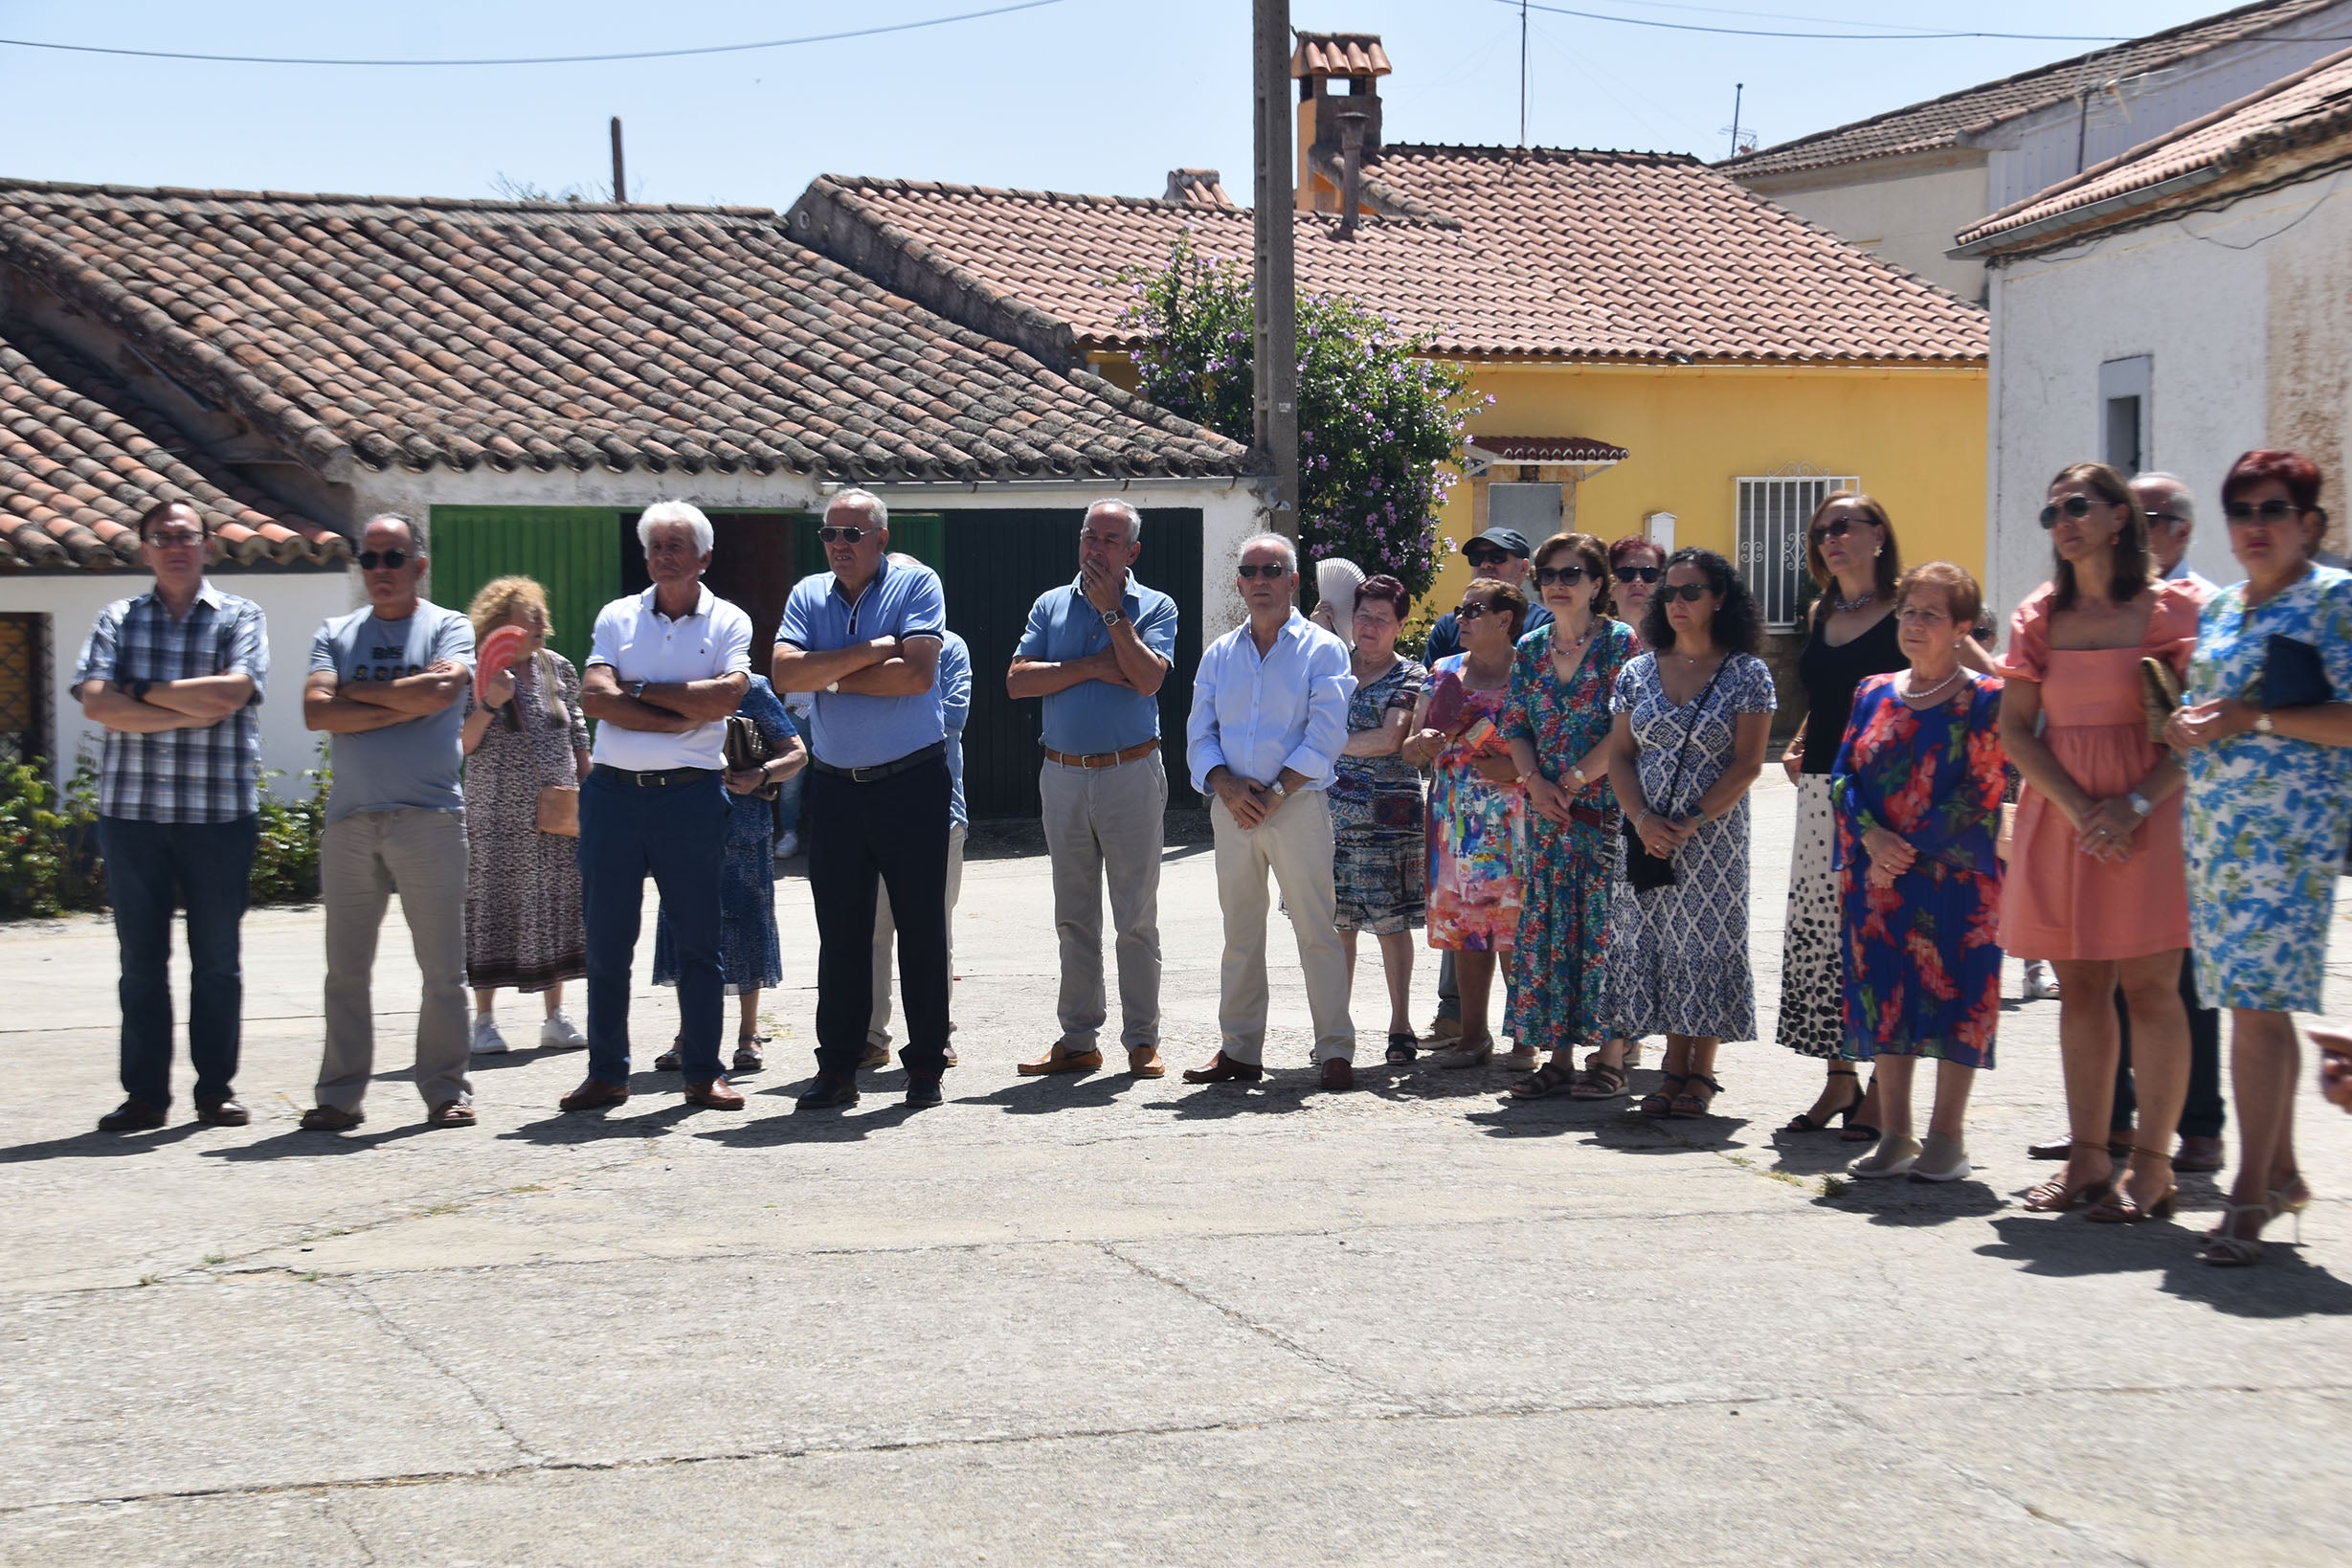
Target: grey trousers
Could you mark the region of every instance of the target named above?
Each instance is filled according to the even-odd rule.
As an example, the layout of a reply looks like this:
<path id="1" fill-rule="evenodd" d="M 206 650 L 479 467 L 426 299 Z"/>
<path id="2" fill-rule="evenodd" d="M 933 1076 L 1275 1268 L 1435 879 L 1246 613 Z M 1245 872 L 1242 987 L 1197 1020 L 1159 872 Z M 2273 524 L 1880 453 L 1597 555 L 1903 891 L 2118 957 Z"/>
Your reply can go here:
<path id="1" fill-rule="evenodd" d="M 892 1039 L 888 1026 L 892 1015 L 891 987 L 896 929 L 886 885 L 878 887 L 872 958 L 872 1006 L 866 1038 L 869 1046 L 887 1047 Z M 950 832 L 945 888 L 951 997 L 953 975 L 953 916 L 959 898 L 968 828 L 962 824 L 952 824 Z"/>
<path id="2" fill-rule="evenodd" d="M 1349 973 L 1334 922 L 1333 829 L 1327 795 L 1320 789 L 1294 794 L 1255 830 L 1243 830 L 1221 799 L 1211 799 L 1216 866 L 1224 930 L 1220 1006 L 1221 1049 L 1230 1061 L 1260 1064 L 1269 998 L 1266 959 L 1267 871 L 1272 870 L 1293 927 L 1315 1039 L 1315 1061 L 1353 1060 L 1355 1036 L 1349 1009 Z"/>
<path id="3" fill-rule="evenodd" d="M 422 981 L 415 1039 L 415 1085 L 426 1106 L 471 1101 L 464 926 L 468 860 L 463 813 L 401 809 L 352 813 L 324 829 L 321 856 L 322 893 L 325 918 L 325 1052 L 315 1095 L 320 1106 L 354 1110 L 360 1108 L 375 1064 L 370 974 L 390 895 L 398 891 Z"/>
<path id="4" fill-rule="evenodd" d="M 1092 770 L 1045 761 L 1040 773 L 1042 823 L 1051 862 L 1061 975 L 1058 1005 L 1061 1050 L 1070 1055 L 1096 1049 L 1109 1014 L 1101 936 L 1104 885 L 1108 882 L 1122 1013 L 1121 1044 L 1130 1051 L 1156 1047 L 1159 1039 L 1162 959 L 1156 911 L 1169 789 L 1162 750 L 1123 764 Z"/>

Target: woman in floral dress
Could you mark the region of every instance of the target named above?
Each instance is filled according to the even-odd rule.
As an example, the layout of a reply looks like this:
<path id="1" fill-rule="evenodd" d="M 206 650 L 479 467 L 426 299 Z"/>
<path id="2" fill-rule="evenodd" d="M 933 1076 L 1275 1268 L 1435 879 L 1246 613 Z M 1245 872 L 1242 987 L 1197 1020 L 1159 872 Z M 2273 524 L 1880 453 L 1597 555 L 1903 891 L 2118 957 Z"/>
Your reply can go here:
<path id="1" fill-rule="evenodd" d="M 1353 670 L 1357 682 L 1349 711 L 1349 736 L 1328 795 L 1333 820 L 1335 916 L 1353 987 L 1358 931 L 1373 933 L 1380 949 L 1390 1005 L 1387 1062 L 1414 1061 L 1417 1042 L 1408 1017 L 1413 948 L 1409 932 L 1425 922 L 1426 876 L 1423 800 L 1419 771 L 1399 753 L 1426 687 L 1427 673 L 1419 662 L 1396 654 L 1395 643 L 1411 600 L 1401 581 L 1382 572 L 1355 585 L 1351 619 Z"/>
<path id="2" fill-rule="evenodd" d="M 1992 1067 L 2003 954 L 1997 942 L 2001 869 L 1995 849 L 2007 773 L 1999 732 L 2002 682 L 1970 671 L 1960 659 L 1981 604 L 1981 590 L 1963 568 L 1937 561 L 1904 575 L 1893 600 L 1908 672 L 1869 677 L 1859 685 L 1831 774 L 1841 890 L 1843 1053 L 1875 1065 L 1881 1132 L 1874 1150 L 1848 1167 L 1854 1176 L 1951 1181 L 1970 1175 L 1961 1128 L 1976 1071 Z M 1934 1108 L 1924 1144 L 1912 1135 L 1912 1083 L 1916 1059 L 1938 1062 Z"/>
<path id="3" fill-rule="evenodd" d="M 2231 1013 L 2231 1075 L 2242 1154 L 2225 1221 L 2205 1243 L 2207 1263 L 2240 1266 L 2259 1260 L 2264 1224 L 2311 1201 L 2294 1154 L 2293 1117 L 2299 1051 L 2291 1013 L 2319 1010 L 2328 930 L 2352 817 L 2352 574 L 2312 562 L 2326 519 L 2318 507 L 2321 475 L 2307 457 L 2275 450 L 2249 452 L 2234 465 L 2222 489 L 2231 548 L 2249 579 L 2213 596 L 2206 607 L 2184 697 L 2189 705 L 2173 718 L 2166 738 L 2186 753 L 2188 884 L 2199 995 Z M 2293 691 L 2292 651 L 2274 638 L 2300 644 L 2304 691 Z M 2322 681 L 2335 700 L 2311 704 Z"/>
<path id="4" fill-rule="evenodd" d="M 1467 586 L 1457 613 L 1465 652 L 1437 660 L 1417 732 L 1404 743 L 1403 755 L 1417 766 L 1433 766 L 1427 814 L 1429 946 L 1454 952 L 1462 1003 L 1462 1038 L 1435 1060 L 1443 1067 L 1470 1067 L 1492 1056 L 1493 1041 L 1488 1026 L 1490 994 L 1500 955 L 1512 946 L 1521 912 L 1520 870 L 1526 844 L 1526 796 L 1499 723 L 1508 701 L 1513 647 L 1528 605 L 1517 587 L 1482 577 Z M 1534 1049 L 1525 1046 L 1510 1060 L 1512 1065 L 1534 1066 Z"/>
<path id="5" fill-rule="evenodd" d="M 1594 535 L 1561 533 L 1542 543 L 1533 555 L 1533 577 L 1554 622 L 1528 635 L 1517 647 L 1502 728 L 1524 783 L 1531 814 L 1520 922 L 1514 948 L 1512 1033 L 1521 1044 L 1550 1049 L 1550 1063 L 1510 1091 L 1522 1099 L 1568 1091 L 1582 1099 L 1613 1098 L 1626 1089 L 1623 1043 L 1601 1043 L 1597 1059 L 1582 1080 L 1574 1079 L 1574 1047 L 1583 1040 L 1604 1041 L 1607 1030 L 1605 962 L 1620 819 L 1606 778 L 1612 719 L 1608 704 L 1619 672 L 1638 647 L 1630 629 L 1609 617 L 1607 551 Z"/>

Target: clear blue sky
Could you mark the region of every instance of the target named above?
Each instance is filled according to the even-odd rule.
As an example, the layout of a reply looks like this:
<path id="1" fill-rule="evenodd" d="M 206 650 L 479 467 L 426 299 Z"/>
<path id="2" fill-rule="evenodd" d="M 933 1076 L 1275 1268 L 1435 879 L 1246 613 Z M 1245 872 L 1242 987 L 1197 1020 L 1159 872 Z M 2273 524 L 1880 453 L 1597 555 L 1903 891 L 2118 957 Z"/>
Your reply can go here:
<path id="1" fill-rule="evenodd" d="M 646 200 L 786 205 L 821 170 L 1156 196 L 1172 166 L 1216 166 L 1246 201 L 1249 159 L 1249 0 L 1063 0 L 1041 9 L 875 38 L 716 56 L 623 64 L 414 69 L 176 63 L 0 47 L 0 176 L 227 188 L 487 196 L 501 175 L 552 189 L 606 178 L 606 116 L 625 117 L 633 194 Z M 1723 156 L 1736 80 L 1767 145 L 2081 52 L 2090 45 L 2050 41 L 1838 42 L 1683 33 L 1534 12 L 1528 140 L 1544 145 L 1669 149 Z M 610 0 L 401 0 L 396 4 L 0 3 L 0 36 L 209 53 L 381 57 L 571 54 L 746 41 L 953 14 L 1001 0 L 674 0 L 659 7 Z M 1292 0 L 1296 28 L 1380 32 L 1397 71 L 1383 85 L 1391 140 L 1506 144 L 1517 140 L 1519 11 L 1499 0 Z M 2137 34 L 2224 9 L 2222 0 L 1952 0 L 1943 4 L 1866 4 L 1851 0 L 1557 0 L 1560 5 L 1659 21 L 1825 32 L 1870 23 L 2043 34 Z"/>

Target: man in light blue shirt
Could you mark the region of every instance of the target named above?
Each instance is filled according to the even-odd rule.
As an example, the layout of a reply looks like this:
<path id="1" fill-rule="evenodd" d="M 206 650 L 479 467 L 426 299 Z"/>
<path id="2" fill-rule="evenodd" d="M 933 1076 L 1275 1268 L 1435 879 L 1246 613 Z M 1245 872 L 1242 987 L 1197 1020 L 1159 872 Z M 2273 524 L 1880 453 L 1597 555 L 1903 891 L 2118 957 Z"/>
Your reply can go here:
<path id="1" fill-rule="evenodd" d="M 1203 1084 L 1259 1080 L 1268 997 L 1265 949 L 1269 868 L 1288 907 L 1304 971 L 1322 1087 L 1352 1088 L 1355 1036 L 1348 1004 L 1349 975 L 1335 926 L 1333 823 L 1326 794 L 1347 737 L 1347 714 L 1355 684 L 1345 644 L 1296 612 L 1296 549 L 1281 534 L 1263 534 L 1246 541 L 1240 550 L 1237 586 L 1249 618 L 1205 650 L 1198 672 L 1187 735 L 1189 767 L 1196 789 L 1216 795 L 1211 810 L 1225 940 L 1221 977 L 1221 1050 L 1206 1065 L 1185 1071 L 1186 1082 Z"/>
<path id="2" fill-rule="evenodd" d="M 1102 1065 L 1097 1034 L 1108 1019 L 1100 923 L 1107 880 L 1115 931 L 1125 1045 L 1131 1074 L 1157 1079 L 1165 1072 L 1158 1051 L 1161 960 L 1156 910 L 1168 782 L 1160 743 L 1158 694 L 1174 655 L 1178 615 L 1173 599 L 1134 580 L 1143 520 L 1131 505 L 1116 500 L 1094 503 L 1081 524 L 1079 577 L 1038 598 L 1007 675 L 1007 690 L 1016 699 L 1042 697 L 1042 818 L 1052 866 L 1061 965 L 1058 1041 L 1042 1058 L 1019 1064 L 1023 1075 L 1091 1071 Z"/>

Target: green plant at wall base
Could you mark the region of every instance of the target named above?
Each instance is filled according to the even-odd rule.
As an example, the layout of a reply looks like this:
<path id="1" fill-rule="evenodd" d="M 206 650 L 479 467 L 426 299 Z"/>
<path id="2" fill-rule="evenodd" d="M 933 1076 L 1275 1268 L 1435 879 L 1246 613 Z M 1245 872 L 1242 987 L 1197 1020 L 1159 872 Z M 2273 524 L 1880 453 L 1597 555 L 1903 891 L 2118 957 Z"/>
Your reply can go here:
<path id="1" fill-rule="evenodd" d="M 66 822 L 54 798 L 56 793 L 34 764 L 19 763 L 0 773 L 0 915 L 15 917 L 55 915 L 59 912 L 60 831 Z"/>
<path id="2" fill-rule="evenodd" d="M 258 838 L 250 881 L 250 899 L 255 905 L 301 903 L 315 899 L 320 889 L 320 854 L 327 794 L 331 778 L 329 770 L 324 766 L 303 771 L 302 777 L 311 786 L 308 799 L 289 800 L 265 793 L 260 801 Z M 282 772 L 272 770 L 267 778 L 283 777 Z"/>
<path id="3" fill-rule="evenodd" d="M 1393 573 L 1418 599 L 1434 579 L 1439 557 L 1434 519 L 1461 467 L 1464 436 L 1471 409 L 1492 401 L 1469 395 L 1467 369 L 1423 357 L 1425 346 L 1382 316 L 1345 295 L 1303 294 L 1298 298 L 1300 544 L 1305 560 L 1345 556 L 1370 573 Z M 1127 275 L 1132 298 L 1123 322 L 1148 335 L 1134 354 L 1141 395 L 1180 415 L 1243 443 L 1253 439 L 1254 324 L 1251 276 L 1232 259 L 1200 256 L 1186 235 L 1178 237 L 1164 270 Z"/>

